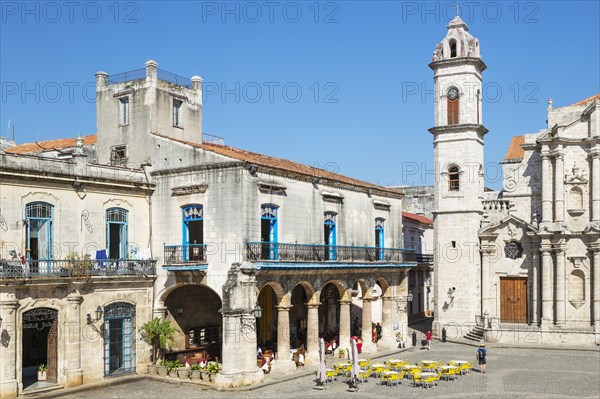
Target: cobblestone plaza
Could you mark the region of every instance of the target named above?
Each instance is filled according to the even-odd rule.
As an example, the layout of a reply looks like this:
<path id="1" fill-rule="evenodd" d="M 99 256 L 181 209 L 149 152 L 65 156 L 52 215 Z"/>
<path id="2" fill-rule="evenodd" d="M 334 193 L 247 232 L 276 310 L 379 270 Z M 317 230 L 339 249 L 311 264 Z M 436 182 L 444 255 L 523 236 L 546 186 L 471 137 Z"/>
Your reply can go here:
<path id="1" fill-rule="evenodd" d="M 251 390 L 216 391 L 204 386 L 193 386 L 189 384 L 177 384 L 176 378 L 166 382 L 144 379 L 98 389 L 53 395 L 64 399 L 87 398 L 127 398 L 131 399 L 157 397 L 214 398 L 252 398 L 361 397 L 377 398 L 394 397 L 428 397 L 451 398 L 460 397 L 477 398 L 481 397 L 496 398 L 520 397 L 535 398 L 597 398 L 600 394 L 600 352 L 593 350 L 559 350 L 516 347 L 495 347 L 491 345 L 489 349 L 487 374 L 479 373 L 476 365 L 469 375 L 459 377 L 457 381 L 441 381 L 433 388 L 413 388 L 409 380 L 403 380 L 399 386 L 381 386 L 378 379 L 372 378 L 366 383 L 360 384 L 358 393 L 349 393 L 343 377 L 326 384 L 327 390 L 315 390 L 314 375 L 305 375 L 317 368 L 308 366 L 297 370 L 297 378 L 288 379 L 277 374 L 276 368 L 266 379 L 265 386 Z M 476 347 L 449 343 L 444 344 L 435 342 L 430 351 L 413 348 L 390 356 L 407 359 L 412 363 L 426 359 L 439 360 L 444 363 L 453 359 L 474 360 Z M 327 363 L 330 367 L 337 359 L 329 358 Z"/>

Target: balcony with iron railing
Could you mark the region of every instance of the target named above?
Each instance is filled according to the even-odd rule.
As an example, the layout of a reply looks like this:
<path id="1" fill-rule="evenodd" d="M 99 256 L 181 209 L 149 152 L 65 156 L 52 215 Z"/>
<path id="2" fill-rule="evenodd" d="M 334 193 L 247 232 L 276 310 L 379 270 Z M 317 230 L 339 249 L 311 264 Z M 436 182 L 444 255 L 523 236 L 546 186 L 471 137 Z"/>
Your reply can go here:
<path id="1" fill-rule="evenodd" d="M 62 260 L 48 259 L 50 260 L 0 260 L 0 279 L 25 279 L 48 278 L 83 278 L 99 276 L 105 277 L 110 276 L 135 276 L 146 277 L 155 275 L 155 268 L 156 260 L 123 259 L 119 260 L 104 259 Z"/>
<path id="2" fill-rule="evenodd" d="M 246 247 L 246 259 L 253 262 L 279 263 L 280 268 L 284 264 L 312 264 L 317 263 L 325 265 L 329 264 L 333 265 L 350 264 L 362 267 L 409 267 L 416 266 L 414 249 L 355 246 L 334 246 L 314 244 L 280 243 L 258 242 L 247 242 Z"/>
<path id="3" fill-rule="evenodd" d="M 433 264 L 434 258 L 433 259 L 433 254 L 424 254 L 418 253 L 420 254 L 415 254 L 415 261 L 419 264 Z"/>
<path id="4" fill-rule="evenodd" d="M 169 270 L 206 270 L 207 260 L 207 244 L 185 244 L 183 245 L 164 245 L 164 263 L 163 268 Z"/>

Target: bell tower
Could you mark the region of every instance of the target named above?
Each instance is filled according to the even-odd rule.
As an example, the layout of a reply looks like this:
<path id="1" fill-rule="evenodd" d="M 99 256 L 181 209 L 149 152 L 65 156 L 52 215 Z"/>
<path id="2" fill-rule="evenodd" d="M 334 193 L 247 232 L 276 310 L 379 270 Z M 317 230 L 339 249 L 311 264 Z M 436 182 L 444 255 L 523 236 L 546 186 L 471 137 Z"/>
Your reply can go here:
<path id="1" fill-rule="evenodd" d="M 435 328 L 440 330 L 449 323 L 473 323 L 481 308 L 481 263 L 478 232 L 482 214 L 481 201 L 484 189 L 483 169 L 484 155 L 484 136 L 488 131 L 482 124 L 481 90 L 482 84 L 482 73 L 487 67 L 481 58 L 478 40 L 468 32 L 469 28 L 457 15 L 447 26 L 447 34 L 435 48 L 433 59 L 429 66 L 434 71 L 434 127 L 428 130 L 433 135 L 435 176 L 434 197 L 435 297 Z M 463 327 L 461 336 L 467 332 Z"/>

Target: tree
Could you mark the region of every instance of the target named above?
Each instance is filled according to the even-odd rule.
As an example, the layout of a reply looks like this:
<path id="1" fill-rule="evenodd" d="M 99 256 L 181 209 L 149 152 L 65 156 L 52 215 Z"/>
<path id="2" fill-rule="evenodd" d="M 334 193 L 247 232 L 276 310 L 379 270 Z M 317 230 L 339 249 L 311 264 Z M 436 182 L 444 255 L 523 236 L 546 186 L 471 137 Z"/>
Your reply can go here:
<path id="1" fill-rule="evenodd" d="M 152 346 L 152 356 L 153 364 L 156 364 L 159 355 L 164 354 L 168 343 L 172 343 L 174 339 L 174 335 L 180 331 L 170 324 L 172 323 L 168 320 L 163 320 L 159 318 L 155 318 L 140 326 L 140 332 L 143 340 L 148 344 Z"/>

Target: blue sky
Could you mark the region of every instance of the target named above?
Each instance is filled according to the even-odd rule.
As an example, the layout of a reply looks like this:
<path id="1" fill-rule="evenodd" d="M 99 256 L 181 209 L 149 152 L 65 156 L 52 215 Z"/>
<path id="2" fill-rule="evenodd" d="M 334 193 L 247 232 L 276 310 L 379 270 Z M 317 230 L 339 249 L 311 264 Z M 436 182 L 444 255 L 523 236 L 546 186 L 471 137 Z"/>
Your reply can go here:
<path id="1" fill-rule="evenodd" d="M 163 69 L 185 76 L 200 75 L 204 80 L 203 131 L 223 137 L 228 145 L 310 164 L 383 185 L 418 185 L 432 183 L 432 138 L 427 129 L 433 125 L 432 71 L 427 67 L 436 44 L 445 36 L 447 23 L 456 13 L 456 2 L 345 1 L 167 2 L 149 1 L 99 2 L 39 2 L 1 1 L 0 70 L 1 91 L 0 132 L 5 137 L 10 119 L 18 143 L 95 133 L 94 74 L 101 69 L 111 74 L 141 68 L 147 59 L 155 59 Z M 552 97 L 555 106 L 564 106 L 600 92 L 600 13 L 598 1 L 564 1 L 486 2 L 459 2 L 461 15 L 480 42 L 482 56 L 488 67 L 484 74 L 483 122 L 490 131 L 486 137 L 485 157 L 488 186 L 500 188 L 498 162 L 502 159 L 512 136 L 545 128 L 547 99 Z"/>

